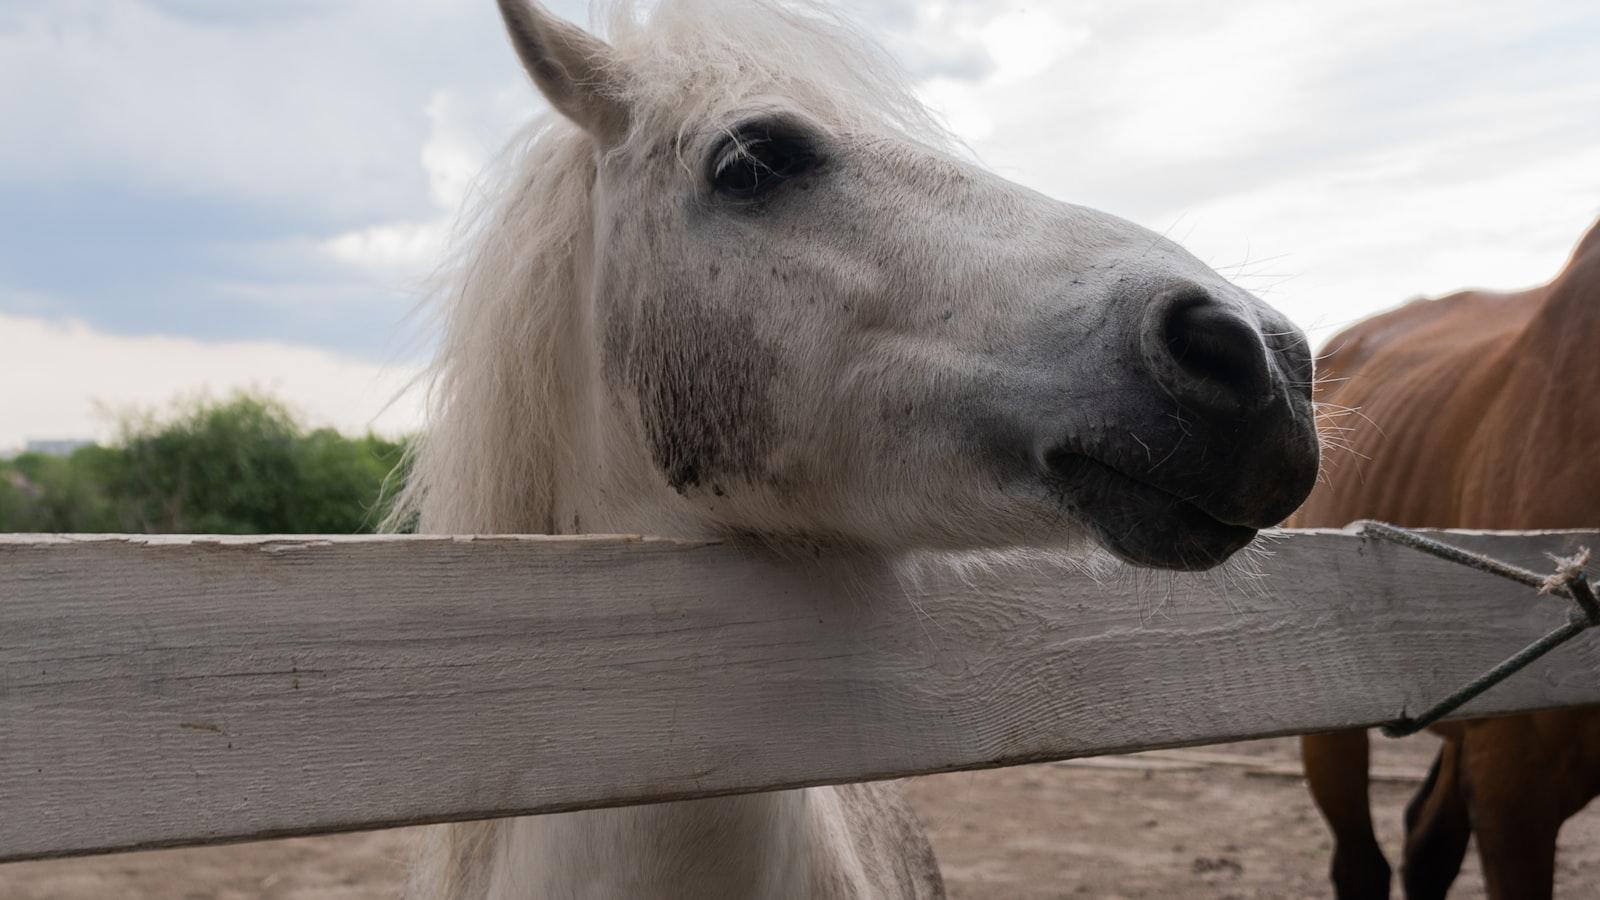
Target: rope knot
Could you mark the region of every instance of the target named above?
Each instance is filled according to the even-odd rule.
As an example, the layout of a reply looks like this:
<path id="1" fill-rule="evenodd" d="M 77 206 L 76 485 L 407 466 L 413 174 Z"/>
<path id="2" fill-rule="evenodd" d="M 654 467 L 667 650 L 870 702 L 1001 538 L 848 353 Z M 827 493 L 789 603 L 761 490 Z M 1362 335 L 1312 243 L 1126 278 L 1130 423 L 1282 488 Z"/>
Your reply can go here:
<path id="1" fill-rule="evenodd" d="M 1549 557 L 1556 565 L 1556 570 L 1544 579 L 1538 590 L 1539 595 L 1565 594 L 1569 592 L 1573 583 L 1584 578 L 1584 571 L 1591 557 L 1591 550 L 1586 547 L 1580 547 L 1574 554 L 1564 557 L 1549 553 Z"/>

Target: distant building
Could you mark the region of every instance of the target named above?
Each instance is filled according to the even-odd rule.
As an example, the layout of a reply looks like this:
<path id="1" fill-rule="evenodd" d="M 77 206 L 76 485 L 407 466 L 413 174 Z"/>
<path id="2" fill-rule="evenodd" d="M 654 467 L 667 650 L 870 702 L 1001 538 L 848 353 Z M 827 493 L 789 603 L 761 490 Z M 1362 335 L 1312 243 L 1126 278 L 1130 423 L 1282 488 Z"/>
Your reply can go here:
<path id="1" fill-rule="evenodd" d="M 80 448 L 91 445 L 94 441 L 77 439 L 64 439 L 60 440 L 30 440 L 26 442 L 23 452 L 54 456 L 68 456 Z"/>

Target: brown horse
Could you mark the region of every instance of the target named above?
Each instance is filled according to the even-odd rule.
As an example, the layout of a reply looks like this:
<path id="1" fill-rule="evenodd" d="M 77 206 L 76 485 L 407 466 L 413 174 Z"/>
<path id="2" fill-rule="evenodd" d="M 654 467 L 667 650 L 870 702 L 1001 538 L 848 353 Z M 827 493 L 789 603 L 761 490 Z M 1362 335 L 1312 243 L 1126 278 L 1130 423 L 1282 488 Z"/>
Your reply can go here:
<path id="1" fill-rule="evenodd" d="M 1463 292 L 1433 301 L 1419 301 L 1360 323 L 1334 338 L 1320 374 L 1319 399 L 1333 409 L 1353 410 L 1341 448 L 1330 457 L 1330 475 L 1291 521 L 1297 527 L 1342 526 L 1356 519 L 1374 518 L 1409 526 L 1514 529 L 1590 527 L 1600 523 L 1600 409 L 1600 227 L 1599 223 L 1583 239 L 1562 273 L 1547 285 L 1516 293 Z M 1443 897 L 1457 873 L 1474 830 L 1490 897 L 1501 900 L 1552 896 L 1556 835 L 1561 824 L 1600 792 L 1600 711 L 1587 708 L 1455 722 L 1434 728 L 1445 740 L 1425 783 L 1407 809 L 1402 879 L 1408 899 Z M 1331 875 L 1340 900 L 1389 897 L 1390 869 L 1374 836 L 1368 798 L 1368 736 L 1363 730 L 1304 737 L 1301 747 L 1311 792 L 1336 836 Z"/>

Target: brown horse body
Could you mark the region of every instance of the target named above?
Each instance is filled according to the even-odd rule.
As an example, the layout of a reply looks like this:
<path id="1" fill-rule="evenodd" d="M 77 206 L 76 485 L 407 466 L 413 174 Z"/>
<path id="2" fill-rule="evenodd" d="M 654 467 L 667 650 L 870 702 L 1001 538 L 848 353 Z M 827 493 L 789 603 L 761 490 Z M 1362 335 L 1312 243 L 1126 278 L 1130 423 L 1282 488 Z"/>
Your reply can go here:
<path id="1" fill-rule="evenodd" d="M 1334 338 L 1320 376 L 1319 401 L 1353 411 L 1345 449 L 1329 455 L 1329 475 L 1291 522 L 1300 527 L 1339 526 L 1368 517 L 1407 526 L 1512 529 L 1592 527 L 1600 523 L 1600 316 L 1600 225 L 1593 227 L 1556 280 L 1520 293 L 1464 292 L 1433 301 L 1419 301 L 1361 323 Z M 1496 900 L 1552 896 L 1556 836 L 1561 824 L 1600 791 L 1600 710 L 1585 709 L 1448 723 L 1433 729 L 1446 738 L 1430 776 L 1408 808 L 1402 872 L 1407 898 L 1443 897 L 1459 869 L 1470 835 L 1475 831 L 1490 896 Z M 1308 782 L 1336 837 L 1332 876 L 1340 900 L 1389 897 L 1390 870 L 1374 836 L 1367 793 L 1367 734 L 1356 731 L 1306 737 L 1302 743 Z"/>

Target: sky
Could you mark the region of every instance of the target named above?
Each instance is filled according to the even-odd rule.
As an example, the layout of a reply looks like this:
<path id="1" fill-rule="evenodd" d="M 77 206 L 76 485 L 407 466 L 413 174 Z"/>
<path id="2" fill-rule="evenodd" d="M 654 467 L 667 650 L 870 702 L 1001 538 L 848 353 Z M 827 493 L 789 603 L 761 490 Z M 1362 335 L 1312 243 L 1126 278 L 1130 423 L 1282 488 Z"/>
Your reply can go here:
<path id="1" fill-rule="evenodd" d="M 0 0 L 0 344 L 0 453 L 33 439 L 109 437 L 119 412 L 247 386 L 274 391 L 312 423 L 397 433 L 421 422 L 418 391 L 402 392 L 426 361 L 429 345 L 411 313 L 478 169 L 541 105 L 506 44 L 491 0 Z M 1054 0 L 856 0 L 848 8 L 909 67 L 921 92 L 988 167 L 1050 195 L 1113 212 L 1168 235 L 1283 310 L 1320 340 L 1355 320 L 1408 299 L 1468 287 L 1522 288 L 1551 278 L 1600 208 L 1600 2 L 1580 0 L 1401 0 L 1304 3 L 1287 0 Z M 584 3 L 562 0 L 549 6 L 574 22 L 588 20 Z"/>

